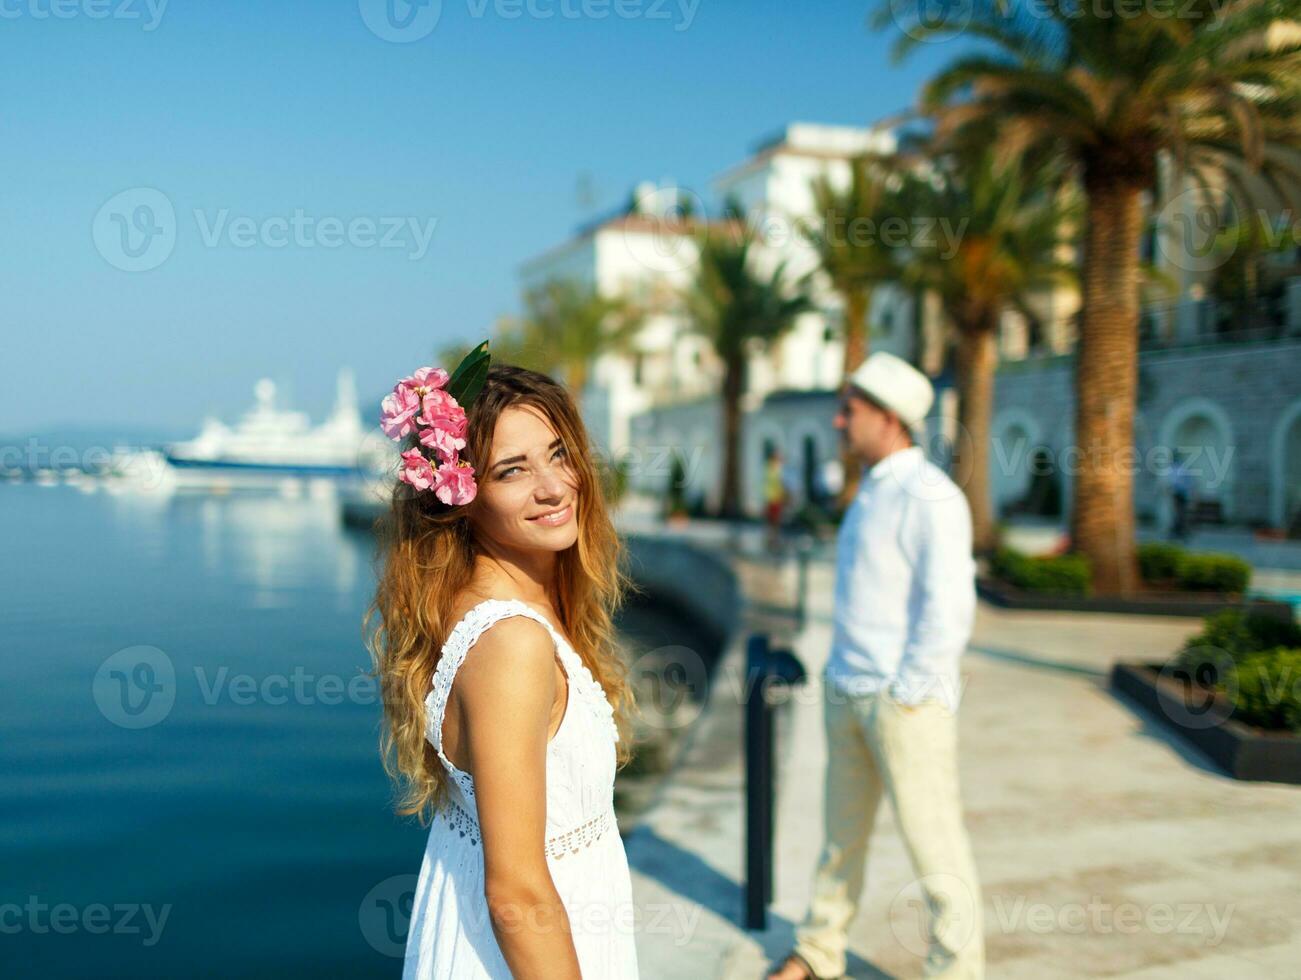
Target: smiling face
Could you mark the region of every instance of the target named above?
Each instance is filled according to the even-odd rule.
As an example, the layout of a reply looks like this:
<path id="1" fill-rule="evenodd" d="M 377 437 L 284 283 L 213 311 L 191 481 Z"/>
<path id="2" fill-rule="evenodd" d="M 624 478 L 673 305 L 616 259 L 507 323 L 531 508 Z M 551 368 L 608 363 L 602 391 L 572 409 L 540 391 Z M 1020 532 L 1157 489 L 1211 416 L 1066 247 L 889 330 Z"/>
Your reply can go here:
<path id="1" fill-rule="evenodd" d="M 472 517 L 476 532 L 500 548 L 515 551 L 562 551 L 574 545 L 578 535 L 579 480 L 569 461 L 567 449 L 550 420 L 536 406 L 519 405 L 505 408 L 496 421 L 487 465 L 476 468 L 480 486 Z"/>

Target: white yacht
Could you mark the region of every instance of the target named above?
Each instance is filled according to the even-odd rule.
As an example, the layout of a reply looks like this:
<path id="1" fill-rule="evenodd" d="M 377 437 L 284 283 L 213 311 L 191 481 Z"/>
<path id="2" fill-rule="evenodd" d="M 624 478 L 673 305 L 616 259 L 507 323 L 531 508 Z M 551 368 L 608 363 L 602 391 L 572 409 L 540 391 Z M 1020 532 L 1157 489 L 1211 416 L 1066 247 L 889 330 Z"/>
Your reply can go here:
<path id="1" fill-rule="evenodd" d="M 196 438 L 168 446 L 164 455 L 171 479 L 180 487 L 201 487 L 218 490 L 278 485 L 285 490 L 328 487 L 332 484 L 361 482 L 388 464 L 393 455 L 392 445 L 377 428 L 367 430 L 361 422 L 352 372 L 345 369 L 339 373 L 335 407 L 323 424 L 313 427 L 307 414 L 277 406 L 275 383 L 261 378 L 254 387 L 256 403 L 233 427 L 208 417 Z"/>

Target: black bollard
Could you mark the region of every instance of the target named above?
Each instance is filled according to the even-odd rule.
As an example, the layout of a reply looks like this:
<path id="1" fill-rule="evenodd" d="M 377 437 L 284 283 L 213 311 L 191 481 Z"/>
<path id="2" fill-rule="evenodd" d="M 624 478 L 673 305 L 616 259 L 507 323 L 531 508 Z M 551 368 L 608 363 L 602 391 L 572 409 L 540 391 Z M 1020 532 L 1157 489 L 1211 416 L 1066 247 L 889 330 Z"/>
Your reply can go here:
<path id="1" fill-rule="evenodd" d="M 775 790 L 774 767 L 774 709 L 767 694 L 775 686 L 786 687 L 803 683 L 806 675 L 803 667 L 789 650 L 771 651 L 767 634 L 754 634 L 748 640 L 745 694 L 745 722 L 746 814 L 744 914 L 745 928 L 762 930 L 767 928 L 767 906 L 771 903 L 773 892 L 773 843 Z"/>

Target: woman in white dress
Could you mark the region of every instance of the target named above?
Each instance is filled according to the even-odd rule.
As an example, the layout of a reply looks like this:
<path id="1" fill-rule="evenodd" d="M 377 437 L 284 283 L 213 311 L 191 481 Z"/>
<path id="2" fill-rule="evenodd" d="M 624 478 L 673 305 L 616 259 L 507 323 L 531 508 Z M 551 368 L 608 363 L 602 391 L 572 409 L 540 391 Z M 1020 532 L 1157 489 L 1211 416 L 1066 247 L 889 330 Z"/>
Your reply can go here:
<path id="1" fill-rule="evenodd" d="M 612 786 L 627 743 L 618 736 L 632 698 L 613 640 L 612 615 L 623 588 L 619 551 L 581 418 L 566 390 L 544 375 L 514 367 L 466 368 L 479 349 L 453 374 L 422 368 L 385 399 L 383 426 L 392 437 L 409 441 L 382 546 L 382 568 L 372 615 L 371 641 L 385 697 L 384 757 L 400 789 L 399 813 L 417 815 L 431 823 L 411 916 L 404 972 L 406 978 L 580 978 L 618 980 L 637 977 L 631 881 L 613 810 Z"/>

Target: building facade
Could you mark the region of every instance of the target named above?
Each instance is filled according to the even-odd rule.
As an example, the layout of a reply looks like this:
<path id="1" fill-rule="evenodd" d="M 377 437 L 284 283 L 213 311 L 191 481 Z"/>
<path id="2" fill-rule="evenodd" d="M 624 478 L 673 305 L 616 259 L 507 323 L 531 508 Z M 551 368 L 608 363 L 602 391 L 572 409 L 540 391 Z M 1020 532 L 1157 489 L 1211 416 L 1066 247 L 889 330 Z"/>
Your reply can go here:
<path id="1" fill-rule="evenodd" d="M 1175 233 L 1201 227 L 1202 198 L 1173 182 L 1163 163 L 1164 186 L 1175 189 L 1148 202 L 1149 228 L 1143 255 L 1167 285 L 1167 298 L 1145 307 L 1134 447 L 1135 501 L 1140 518 L 1163 524 L 1169 519 L 1168 477 L 1176 452 L 1190 471 L 1203 517 L 1230 523 L 1289 528 L 1301 520 L 1301 288 L 1296 248 L 1273 256 L 1282 278 L 1266 325 L 1236 322 L 1213 297 L 1221 261 Z M 684 479 L 686 501 L 706 510 L 716 508 L 721 480 L 721 409 L 716 396 L 722 367 L 674 298 L 690 285 L 697 261 L 705 202 L 681 188 L 644 185 L 636 190 L 637 208 L 590 223 L 566 243 L 533 260 L 521 271 L 525 289 L 555 277 L 575 278 L 610 295 L 625 295 L 654 308 L 631 353 L 600 357 L 584 398 L 584 411 L 602 448 L 627 462 L 632 490 L 662 497 L 672 478 Z M 844 187 L 855 155 L 894 148 L 889 131 L 794 123 L 716 180 L 716 199 L 737 202 L 758 237 L 753 255 L 762 275 L 783 262 L 790 282 L 808 279 L 814 305 L 772 349 L 754 354 L 748 366 L 741 453 L 743 509 L 760 514 L 764 459 L 780 451 L 797 505 L 825 494 L 827 464 L 838 457 L 838 438 L 831 424 L 841 374 L 843 317 L 840 299 L 817 274 L 818 258 L 800 228 L 816 217 L 812 185 L 819 178 Z M 1083 450 L 1074 443 L 1073 354 L 1079 305 L 1078 292 L 1064 287 L 1031 298 L 1032 322 L 1009 309 L 1001 323 L 990 462 L 994 510 L 1005 515 L 1042 506 L 1045 491 L 1059 514 L 1069 513 L 1074 469 Z M 947 361 L 946 329 L 934 298 L 913 296 L 898 285 L 874 289 L 869 316 L 871 350 L 887 350 L 920 365 L 935 380 L 938 396 L 927 429 L 927 451 L 946 464 L 956 435 L 957 399 Z"/>

